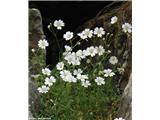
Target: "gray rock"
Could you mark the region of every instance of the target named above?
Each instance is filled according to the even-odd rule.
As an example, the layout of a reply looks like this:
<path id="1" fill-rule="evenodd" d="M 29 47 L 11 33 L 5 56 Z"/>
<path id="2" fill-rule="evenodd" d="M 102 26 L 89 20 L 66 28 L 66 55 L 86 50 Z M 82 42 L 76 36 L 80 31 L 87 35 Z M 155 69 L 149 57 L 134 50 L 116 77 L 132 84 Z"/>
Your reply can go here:
<path id="1" fill-rule="evenodd" d="M 32 8 L 33 9 L 29 9 L 29 47 L 32 48 L 37 48 L 37 44 L 39 39 L 41 39 L 45 38 L 43 30 L 42 19 L 40 11 L 38 9 Z"/>
<path id="2" fill-rule="evenodd" d="M 38 47 L 38 42 L 40 39 L 44 39 L 45 37 L 43 30 L 42 17 L 40 11 L 38 9 L 32 8 L 33 9 L 29 9 L 29 70 L 30 74 L 35 74 L 39 73 L 37 71 L 41 66 L 42 65 L 38 62 L 37 64 L 38 59 L 37 61 L 36 58 L 33 52 L 32 53 L 32 49 L 35 49 L 37 55 L 39 55 L 39 53 L 37 53 Z M 43 54 L 44 60 L 45 63 L 45 56 L 46 52 L 45 50 Z"/>
<path id="3" fill-rule="evenodd" d="M 39 94 L 37 90 L 37 86 L 35 84 L 33 80 L 29 79 L 29 104 L 31 105 L 36 102 L 36 101 L 38 98 L 38 94 Z"/>
<path id="4" fill-rule="evenodd" d="M 28 117 L 29 120 L 34 118 L 33 117 L 33 116 L 31 112 L 29 110 L 29 119 Z"/>
<path id="5" fill-rule="evenodd" d="M 121 101 L 120 106 L 119 108 L 117 117 L 122 117 L 126 119 L 124 120 L 132 120 L 132 75 L 130 75 L 129 81 L 127 85 L 124 90 Z"/>
<path id="6" fill-rule="evenodd" d="M 45 36 L 43 30 L 42 19 L 40 11 L 38 9 L 32 8 L 33 9 L 29 9 L 29 50 L 30 52 L 32 48 L 37 49 L 38 47 L 38 41 L 41 39 L 45 38 Z M 33 79 L 33 78 L 32 74 L 36 71 L 32 69 L 30 69 L 34 66 L 32 62 L 30 61 L 29 65 L 29 75 L 30 73 L 29 82 L 29 106 L 30 104 L 29 111 L 29 119 L 32 119 L 33 117 L 32 111 L 34 110 L 35 111 L 39 111 L 40 104 L 39 97 L 40 96 L 37 90 L 37 87 Z M 31 60 L 33 54 L 30 53 L 29 55 L 29 59 Z"/>
<path id="7" fill-rule="evenodd" d="M 33 118 L 32 112 L 31 114 L 32 109 L 37 110 L 39 109 L 39 103 L 40 105 L 39 100 L 39 94 L 37 90 L 37 87 L 34 81 L 30 78 L 29 79 L 29 106 L 30 104 L 29 111 L 29 118 Z"/>

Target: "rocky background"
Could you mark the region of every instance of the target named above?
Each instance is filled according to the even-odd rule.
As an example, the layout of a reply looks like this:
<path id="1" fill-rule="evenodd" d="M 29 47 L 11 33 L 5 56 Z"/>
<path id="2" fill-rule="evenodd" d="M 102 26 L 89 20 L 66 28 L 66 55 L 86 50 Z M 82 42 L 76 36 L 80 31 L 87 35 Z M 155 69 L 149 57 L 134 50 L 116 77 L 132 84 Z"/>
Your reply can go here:
<path id="1" fill-rule="evenodd" d="M 115 83 L 117 87 L 122 95 L 121 102 L 117 105 L 119 106 L 117 116 L 121 116 L 127 120 L 131 120 L 132 118 L 132 78 L 131 74 L 132 68 L 132 37 L 133 36 L 124 34 L 120 35 L 118 34 L 118 30 L 121 26 L 122 23 L 126 22 L 131 23 L 132 21 L 132 3 L 130 2 L 109 2 L 106 4 L 101 5 L 101 9 L 98 9 L 98 12 L 94 13 L 94 18 L 92 15 L 87 18 L 89 19 L 83 19 L 83 21 L 81 25 L 77 25 L 80 27 L 75 27 L 74 30 L 78 32 L 82 30 L 87 27 L 92 28 L 96 26 L 100 26 L 104 27 L 107 32 L 112 33 L 117 37 L 119 38 L 119 42 L 115 40 L 111 45 L 110 48 L 118 58 L 122 65 L 124 66 L 125 70 L 123 74 L 115 79 Z M 49 48 L 47 48 L 46 53 L 46 64 L 54 66 L 57 61 L 58 63 L 58 57 L 56 60 L 57 52 L 57 46 L 53 39 L 52 41 L 51 38 L 50 33 L 46 33 L 44 26 L 46 27 L 47 22 L 49 23 L 50 19 L 48 18 L 43 18 L 40 11 L 39 10 L 34 8 L 30 8 L 29 11 L 29 53 L 32 48 L 37 48 L 38 40 L 46 37 L 50 44 Z M 30 73 L 29 76 L 29 103 L 30 105 L 34 104 L 36 109 L 38 110 L 38 105 L 37 101 L 38 97 L 37 88 L 32 79 L 34 72 L 33 70 L 32 72 L 32 64 L 29 64 Z M 116 15 L 120 20 L 119 24 L 117 24 L 113 27 L 109 26 L 110 18 L 110 17 L 114 15 Z M 32 54 L 30 53 L 28 58 L 32 57 Z M 54 16 L 51 17 L 54 19 Z M 33 7 L 34 5 L 30 6 Z M 46 20 L 45 22 L 43 21 Z M 98 40 L 97 43 L 98 45 Z M 53 62 L 54 59 L 54 64 Z"/>

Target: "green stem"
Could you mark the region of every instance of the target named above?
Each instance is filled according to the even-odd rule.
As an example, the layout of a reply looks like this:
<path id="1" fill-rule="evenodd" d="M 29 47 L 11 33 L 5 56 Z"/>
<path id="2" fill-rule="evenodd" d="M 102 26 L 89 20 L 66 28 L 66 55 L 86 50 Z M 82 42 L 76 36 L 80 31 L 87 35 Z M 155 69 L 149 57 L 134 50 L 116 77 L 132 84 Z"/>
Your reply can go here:
<path id="1" fill-rule="evenodd" d="M 52 27 L 49 28 L 49 29 L 53 36 L 55 37 L 56 41 L 57 44 L 60 51 L 59 56 L 60 59 L 60 53 L 62 53 L 62 51 L 60 45 L 58 41 L 57 35 L 57 31 L 56 33 Z M 51 28 L 51 29 L 50 30 L 50 28 Z"/>
<path id="2" fill-rule="evenodd" d="M 73 47 L 72 49 L 76 47 L 82 39 L 80 39 Z"/>

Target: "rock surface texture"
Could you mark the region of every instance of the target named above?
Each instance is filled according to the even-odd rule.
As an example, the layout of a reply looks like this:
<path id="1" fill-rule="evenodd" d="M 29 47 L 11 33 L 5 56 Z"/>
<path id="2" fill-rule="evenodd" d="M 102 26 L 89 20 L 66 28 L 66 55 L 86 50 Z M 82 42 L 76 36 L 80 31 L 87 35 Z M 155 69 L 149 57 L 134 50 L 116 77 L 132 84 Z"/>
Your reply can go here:
<path id="1" fill-rule="evenodd" d="M 45 38 L 43 31 L 42 20 L 41 14 L 39 10 L 34 8 L 30 9 L 29 10 L 29 46 L 32 50 L 32 48 L 37 48 L 38 40 L 41 39 Z"/>
<path id="2" fill-rule="evenodd" d="M 123 93 L 120 105 L 118 112 L 118 116 L 120 116 L 124 118 L 126 119 L 124 120 L 132 120 L 132 75 L 130 75 L 129 81 L 125 89 L 124 88 L 124 93 Z"/>
<path id="3" fill-rule="evenodd" d="M 29 9 L 29 50 L 31 53 L 31 49 L 37 49 L 38 45 L 39 38 L 40 39 L 46 38 L 45 37 L 43 31 L 42 19 L 40 11 L 38 9 L 32 8 L 33 9 Z M 32 65 L 30 61 L 29 63 L 29 74 L 30 72 L 29 79 L 29 103 L 30 105 L 34 104 L 34 110 L 38 111 L 39 107 L 38 99 L 39 95 L 38 90 L 37 92 L 37 87 L 34 82 L 31 76 L 32 75 L 34 71 L 31 70 Z M 33 117 L 30 109 L 29 114 L 29 119 L 32 119 Z M 30 53 L 29 56 L 30 57 L 34 54 L 32 54 Z"/>

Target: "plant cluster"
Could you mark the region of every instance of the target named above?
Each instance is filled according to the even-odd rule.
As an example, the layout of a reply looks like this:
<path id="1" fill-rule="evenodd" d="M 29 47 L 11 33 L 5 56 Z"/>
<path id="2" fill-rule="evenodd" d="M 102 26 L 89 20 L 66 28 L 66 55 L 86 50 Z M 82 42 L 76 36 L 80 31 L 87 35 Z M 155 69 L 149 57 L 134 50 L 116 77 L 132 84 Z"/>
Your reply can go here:
<path id="1" fill-rule="evenodd" d="M 113 85 L 112 81 L 117 72 L 124 72 L 124 68 L 116 68 L 115 64 L 118 64 L 118 59 L 114 54 L 113 56 L 111 51 L 107 49 L 105 45 L 108 45 L 107 36 L 108 35 L 105 31 L 103 27 L 95 27 L 94 30 L 87 28 L 80 32 L 76 34 L 70 31 L 63 34 L 63 39 L 70 42 L 70 45 L 64 45 L 65 51 L 60 54 L 59 61 L 55 67 L 51 71 L 46 65 L 41 69 L 41 73 L 36 77 L 37 89 L 41 96 L 41 106 L 40 106 L 42 110 L 38 113 L 38 116 L 46 117 L 50 117 L 56 120 L 76 120 L 78 117 L 78 120 L 82 119 L 86 120 L 95 119 L 100 119 L 107 115 L 108 115 L 115 111 L 115 109 L 110 110 L 107 105 L 115 103 L 119 100 L 119 96 L 117 95 Z M 48 26 L 48 29 L 53 33 L 56 40 L 58 40 L 57 35 L 57 31 L 61 31 L 64 26 L 65 28 L 65 23 L 61 20 L 55 20 L 53 24 L 51 22 Z M 84 41 L 94 41 L 98 39 L 102 41 L 104 45 L 92 45 L 84 49 L 80 49 L 74 52 L 74 48 L 79 45 Z M 128 23 L 124 23 L 122 26 L 122 31 L 130 35 L 132 26 Z M 44 38 L 43 40 L 39 40 L 38 45 L 39 49 L 44 50 L 49 44 Z M 118 20 L 117 16 L 113 16 L 110 23 L 111 25 L 115 24 Z M 103 64 L 108 63 L 114 67 L 112 68 L 106 68 Z M 78 37 L 79 40 L 73 46 L 73 41 Z M 36 49 L 30 50 L 36 55 Z M 114 120 L 125 120 L 122 118 L 117 118 Z"/>

